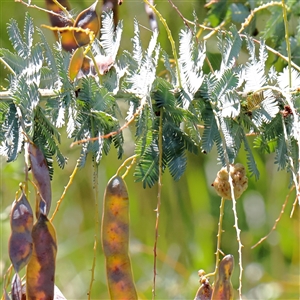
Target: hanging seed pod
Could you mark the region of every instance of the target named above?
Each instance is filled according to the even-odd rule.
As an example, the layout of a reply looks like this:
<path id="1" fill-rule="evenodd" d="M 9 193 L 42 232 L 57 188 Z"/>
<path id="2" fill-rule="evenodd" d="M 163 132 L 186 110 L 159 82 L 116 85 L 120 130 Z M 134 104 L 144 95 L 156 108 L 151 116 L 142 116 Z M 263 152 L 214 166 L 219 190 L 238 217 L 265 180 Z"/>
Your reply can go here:
<path id="1" fill-rule="evenodd" d="M 71 20 L 67 19 L 60 7 L 52 0 L 46 0 L 45 2 L 47 10 L 49 11 L 53 11 L 55 14 L 53 14 L 49 13 L 50 22 L 53 27 L 63 27 L 72 26 L 73 24 Z M 70 52 L 78 47 L 72 31 L 68 30 L 63 30 L 65 31 L 60 31 L 61 39 L 62 46 L 65 50 Z M 71 10 L 71 6 L 67 0 L 59 0 L 59 3 L 69 11 Z M 58 35 L 56 31 L 54 31 L 55 36 L 58 41 Z M 61 17 L 58 16 L 56 14 L 61 15 Z"/>
<path id="2" fill-rule="evenodd" d="M 114 176 L 109 182 L 106 188 L 104 197 L 102 223 L 102 244 L 106 262 L 106 269 L 108 286 L 111 299 L 137 299 L 137 295 L 132 274 L 130 257 L 128 253 L 129 243 L 129 202 L 127 188 L 125 183 L 122 178 L 118 176 Z"/>
<path id="3" fill-rule="evenodd" d="M 73 54 L 70 61 L 69 68 L 68 73 L 69 71 L 69 76 L 72 82 L 75 79 L 82 67 L 84 59 L 84 50 L 81 46 L 80 48 L 76 49 Z"/>
<path id="4" fill-rule="evenodd" d="M 233 271 L 234 265 L 234 259 L 233 255 L 230 255 L 230 254 L 225 256 L 222 260 L 219 265 L 216 282 L 215 281 L 211 299 L 214 300 L 233 300 L 233 289 L 231 281 L 231 276 Z"/>
<path id="5" fill-rule="evenodd" d="M 88 8 L 81 12 L 77 17 L 74 23 L 74 27 L 85 29 L 88 29 L 94 32 L 94 35 L 97 36 L 99 32 L 100 28 L 100 20 L 98 15 L 96 11 L 96 7 L 98 2 L 98 0 Z M 84 32 L 76 31 L 74 31 L 74 36 L 77 43 L 79 47 L 82 46 L 86 45 L 90 43 L 90 39 L 89 35 Z"/>
<path id="6" fill-rule="evenodd" d="M 11 234 L 8 246 L 10 259 L 13 265 L 16 272 L 19 272 L 29 262 L 32 252 L 32 238 L 31 233 L 33 225 L 33 213 L 30 205 L 23 191 L 22 194 L 18 200 L 14 202 L 12 209 L 10 218 L 11 230 Z"/>
<path id="7" fill-rule="evenodd" d="M 47 162 L 42 151 L 32 143 L 28 143 L 28 153 L 31 169 L 33 175 L 34 181 L 36 185 L 38 190 L 36 208 L 36 215 L 37 219 L 41 210 L 45 215 L 48 215 L 50 209 L 51 203 L 51 198 L 52 196 L 51 191 L 51 187 L 50 176 L 48 167 Z"/>
<path id="8" fill-rule="evenodd" d="M 32 255 L 27 267 L 26 274 L 26 299 L 30 300 L 33 299 L 54 299 L 54 283 L 56 259 L 57 248 L 56 235 L 55 230 L 52 224 L 45 215 L 41 213 L 38 220 L 34 225 L 32 230 L 33 248 Z"/>

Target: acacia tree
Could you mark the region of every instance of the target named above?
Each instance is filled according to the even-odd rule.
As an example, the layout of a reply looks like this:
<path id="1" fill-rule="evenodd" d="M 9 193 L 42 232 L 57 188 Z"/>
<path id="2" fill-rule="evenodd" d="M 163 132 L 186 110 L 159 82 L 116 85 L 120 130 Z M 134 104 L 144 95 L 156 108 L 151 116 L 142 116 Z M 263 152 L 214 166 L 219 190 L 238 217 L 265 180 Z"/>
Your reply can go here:
<path id="1" fill-rule="evenodd" d="M 11 233 L 8 243 L 9 254 L 12 265 L 6 272 L 4 283 L 4 297 L 10 297 L 8 285 L 12 282 L 11 297 L 19 299 L 25 292 L 27 299 L 36 296 L 52 298 L 59 293 L 54 284 L 57 248 L 61 247 L 55 236 L 54 220 L 64 199 L 76 181 L 76 174 L 88 164 L 92 163 L 95 205 L 93 209 L 95 226 L 91 278 L 86 290 L 89 298 L 99 298 L 94 292 L 93 281 L 97 281 L 96 264 L 101 236 L 108 285 L 111 298 L 135 299 L 143 296 L 135 289 L 128 250 L 129 238 L 129 211 L 128 192 L 124 180 L 141 182 L 144 188 L 157 188 L 156 220 L 153 224 L 155 235 L 153 243 L 154 259 L 152 288 L 154 297 L 161 298 L 156 290 L 159 252 L 160 214 L 164 201 L 165 179 L 167 171 L 176 182 L 181 179 L 188 165 L 188 153 L 216 155 L 221 170 L 212 184 L 221 198 L 219 220 L 216 224 L 217 236 L 211 244 L 216 244 L 214 273 L 199 272 L 200 285 L 196 299 L 219 299 L 223 293 L 225 299 L 242 298 L 243 270 L 243 249 L 237 200 L 248 186 L 247 176 L 258 180 L 261 171 L 255 158 L 254 147 L 265 153 L 274 153 L 274 163 L 290 174 L 290 190 L 281 210 L 282 215 L 292 190 L 297 191 L 291 215 L 299 204 L 299 151 L 300 129 L 298 108 L 300 79 L 297 52 L 299 48 L 299 35 L 290 36 L 287 29 L 299 9 L 297 3 L 272 2 L 258 7 L 224 2 L 207 4 L 210 8 L 204 25 L 199 22 L 195 12 L 193 21 L 186 19 L 171 1 L 170 6 L 183 20 L 183 28 L 179 33 L 178 48 L 167 22 L 157 8 L 145 0 L 151 11 L 161 23 L 160 31 L 165 30 L 171 46 L 171 52 L 167 53 L 160 44 L 160 33 L 155 29 L 147 46 L 143 48 L 138 20 L 133 22 L 132 50 L 121 50 L 123 25 L 121 21 L 116 26 L 111 12 L 102 14 L 101 34 L 98 39 L 99 23 L 96 2 L 73 18 L 65 8 L 69 9 L 67 2 L 48 7 L 53 27 L 46 27 L 57 34 L 58 43 L 49 45 L 43 29 L 34 26 L 34 20 L 26 12 L 23 33 L 13 18 L 6 28 L 13 50 L 1 48 L 1 63 L 9 70 L 6 89 L 0 93 L 1 131 L 1 153 L 10 164 L 25 153 L 25 173 L 10 214 Z M 81 149 L 69 180 L 55 207 L 52 200 L 51 179 L 54 172 L 62 172 L 53 167 L 54 160 L 60 168 L 65 168 L 67 157 L 63 153 L 63 143 Z M 113 146 L 116 150 L 115 157 L 124 160 L 108 184 L 104 195 L 101 227 L 99 213 L 99 166 Z M 237 242 L 234 255 L 225 255 L 221 241 L 224 211 L 227 204 L 232 207 L 234 231 Z M 256 17 L 260 11 L 269 10 L 270 18 L 266 26 L 263 39 L 254 39 Z M 217 36 L 219 63 L 212 62 L 208 43 Z M 268 65 L 269 53 L 287 65 L 278 70 Z M 230 281 L 234 257 L 238 269 L 234 293 Z M 123 158 L 124 148 L 129 142 L 133 148 L 130 156 Z M 241 152 L 246 153 L 247 169 L 239 163 Z M 133 137 L 127 142 L 123 133 L 129 127 Z M 247 60 L 240 62 L 240 54 L 247 52 Z M 271 38 L 274 47 L 267 46 L 265 39 Z M 21 274 L 27 266 L 22 289 Z M 134 169 L 133 179 L 127 176 L 130 169 Z M 196 288 L 183 295 L 195 295 Z M 202 266 L 193 266 L 194 272 Z M 60 139 L 64 131 L 67 138 Z M 273 228 L 277 229 L 278 217 Z"/>

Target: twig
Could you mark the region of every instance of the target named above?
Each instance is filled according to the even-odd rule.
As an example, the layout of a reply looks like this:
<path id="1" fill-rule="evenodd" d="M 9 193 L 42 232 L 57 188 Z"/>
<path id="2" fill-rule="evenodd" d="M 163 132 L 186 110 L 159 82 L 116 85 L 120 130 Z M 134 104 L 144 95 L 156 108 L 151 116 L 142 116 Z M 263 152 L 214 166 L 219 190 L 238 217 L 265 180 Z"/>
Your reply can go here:
<path id="1" fill-rule="evenodd" d="M 176 11 L 183 21 L 186 27 L 190 28 L 189 29 L 192 33 L 193 34 L 194 34 L 193 31 L 189 25 L 190 24 L 186 21 L 188 20 L 186 19 L 175 5 L 172 0 L 168 0 L 168 1 Z"/>
<path id="2" fill-rule="evenodd" d="M 51 221 L 52 222 L 55 216 L 58 211 L 63 200 L 65 196 L 67 191 L 72 184 L 73 182 L 73 180 L 79 168 L 78 163 L 79 163 L 77 160 L 76 165 L 71 175 L 70 175 L 68 184 L 66 185 L 62 194 L 60 198 L 57 202 L 56 208 L 55 209 L 50 219 Z"/>
<path id="3" fill-rule="evenodd" d="M 297 204 L 298 200 L 298 198 L 296 197 L 293 203 L 292 210 L 290 214 L 290 218 L 292 218 Z"/>
<path id="4" fill-rule="evenodd" d="M 23 1 L 24 0 L 16 0 L 14 1 L 22 4 L 28 7 L 28 8 L 32 8 L 45 12 L 49 14 L 51 14 L 60 18 L 62 18 L 69 21 L 69 18 L 65 16 L 62 14 L 56 13 L 53 11 L 48 10 L 44 8 L 40 7 L 36 5 L 32 5 Z"/>
<path id="5" fill-rule="evenodd" d="M 252 10 L 249 15 L 241 25 L 241 27 L 238 32 L 240 33 L 249 25 L 251 21 L 254 17 L 255 13 L 259 12 L 259 11 L 263 10 L 272 6 L 281 6 L 283 5 L 279 2 L 277 2 L 271 1 L 271 2 L 264 4 Z"/>
<path id="6" fill-rule="evenodd" d="M 214 282 L 218 281 L 217 280 L 216 275 L 217 277 L 217 273 L 219 266 L 219 254 L 221 250 L 221 238 L 223 230 L 222 229 L 223 218 L 224 214 L 224 210 L 225 202 L 226 200 L 222 197 L 220 206 L 220 210 L 218 227 L 217 242 L 216 257 L 216 262 L 214 274 L 215 274 L 215 278 Z"/>
<path id="7" fill-rule="evenodd" d="M 93 252 L 93 258 L 91 272 L 91 277 L 89 286 L 89 290 L 87 294 L 88 296 L 88 300 L 92 299 L 91 298 L 91 294 L 93 283 L 95 280 L 95 271 L 97 252 L 98 239 L 99 225 L 99 211 L 98 207 L 99 193 L 98 172 L 98 163 L 94 162 L 93 184 L 94 192 L 94 202 L 95 208 L 94 206 L 95 212 L 94 211 L 95 225 L 94 241 Z"/>
<path id="8" fill-rule="evenodd" d="M 118 134 L 121 132 L 131 124 L 134 120 L 137 115 L 141 112 L 143 108 L 146 103 L 146 97 L 144 97 L 143 99 L 142 97 L 141 103 L 137 110 L 127 122 L 117 130 L 101 136 L 90 138 L 84 139 L 77 141 L 73 142 L 70 147 L 72 147 L 75 145 L 77 145 L 88 142 L 95 141 L 101 138 L 104 139 L 105 139 Z"/>
<path id="9" fill-rule="evenodd" d="M 182 85 L 181 80 L 180 71 L 179 67 L 178 58 L 175 45 L 174 39 L 173 39 L 171 31 L 168 26 L 166 21 L 155 7 L 147 0 L 143 0 L 155 13 L 159 18 L 166 30 L 171 46 L 174 59 L 176 63 L 176 68 L 178 80 L 179 87 L 181 88 Z"/>
<path id="10" fill-rule="evenodd" d="M 122 169 L 126 166 L 126 171 L 124 173 L 122 176 L 123 180 L 126 177 L 129 171 L 135 162 L 137 157 L 136 153 L 135 155 L 133 155 L 127 158 L 121 165 L 118 169 L 116 173 L 116 175 L 119 175 L 121 171 L 121 169 Z M 125 165 L 128 163 L 126 162 L 131 161 L 131 164 L 128 166 Z"/>
<path id="11" fill-rule="evenodd" d="M 157 208 L 155 209 L 156 213 L 155 234 L 154 247 L 153 251 L 154 253 L 154 257 L 153 282 L 152 299 L 155 299 L 156 286 L 157 264 L 157 247 L 159 232 L 158 233 L 159 225 L 159 221 L 160 211 L 161 201 L 162 179 L 162 163 L 163 149 L 162 145 L 163 141 L 162 133 L 163 121 L 162 123 L 163 115 L 163 110 L 161 107 L 160 111 L 159 132 L 158 146 L 159 152 L 159 162 L 158 167 L 159 171 L 158 178 L 158 183 L 157 204 Z"/>
<path id="12" fill-rule="evenodd" d="M 287 11 L 286 6 L 284 2 L 284 0 L 282 0 L 282 5 L 283 18 L 285 30 L 286 48 L 287 48 L 288 60 L 289 79 L 289 86 L 291 89 L 292 83 L 291 66 L 291 48 L 289 39 L 288 28 Z"/>
<path id="13" fill-rule="evenodd" d="M 270 52 L 281 58 L 283 60 L 288 63 L 289 61 L 288 57 L 287 57 L 283 55 L 279 52 L 272 48 L 266 45 L 266 49 Z M 198 24 L 196 25 L 205 30 L 213 31 L 215 33 L 220 29 L 220 25 L 222 25 L 221 23 L 217 28 L 213 28 L 200 24 Z M 299 66 L 292 61 L 291 62 L 291 66 L 295 69 L 300 72 L 300 66 Z M 259 40 L 252 38 L 255 43 L 260 45 L 261 44 Z M 212 36 L 210 35 L 208 35 L 203 38 L 203 39 L 207 39 Z M 190 24 L 195 24 L 194 22 L 187 20 Z M 246 37 L 246 35 L 244 34 L 240 34 L 241 37 Z"/>
<path id="14" fill-rule="evenodd" d="M 256 244 L 251 247 L 251 249 L 254 249 L 256 247 L 269 237 L 271 233 L 275 230 L 277 226 L 279 221 L 280 221 L 281 217 L 283 214 L 289 198 L 291 193 L 295 187 L 296 186 L 292 186 L 283 204 L 279 215 L 277 219 L 276 219 L 274 224 L 270 232 L 265 236 L 259 240 Z"/>

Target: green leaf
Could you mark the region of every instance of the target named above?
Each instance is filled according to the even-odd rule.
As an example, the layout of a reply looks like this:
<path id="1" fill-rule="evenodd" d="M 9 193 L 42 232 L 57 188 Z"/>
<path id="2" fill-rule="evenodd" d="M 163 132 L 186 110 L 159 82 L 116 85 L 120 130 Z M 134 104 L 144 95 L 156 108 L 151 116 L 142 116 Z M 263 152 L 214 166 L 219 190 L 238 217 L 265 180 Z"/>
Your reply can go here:
<path id="1" fill-rule="evenodd" d="M 220 52 L 222 56 L 222 61 L 220 69 L 221 74 L 227 69 L 228 69 L 232 68 L 235 64 L 241 50 L 242 42 L 242 41 L 238 32 L 236 28 L 233 24 L 230 28 L 230 33 L 224 33 L 222 37 L 221 33 L 218 37 L 218 47 Z"/>

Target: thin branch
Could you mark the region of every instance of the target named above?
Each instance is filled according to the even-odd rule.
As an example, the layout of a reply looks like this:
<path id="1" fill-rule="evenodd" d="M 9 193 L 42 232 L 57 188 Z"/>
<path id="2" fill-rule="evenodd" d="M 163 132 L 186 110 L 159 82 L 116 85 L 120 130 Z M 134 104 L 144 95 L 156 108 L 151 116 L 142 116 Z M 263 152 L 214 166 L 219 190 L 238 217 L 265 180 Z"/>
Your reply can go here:
<path id="1" fill-rule="evenodd" d="M 118 169 L 116 173 L 116 175 L 119 175 L 122 169 L 126 166 L 126 170 L 122 176 L 123 180 L 126 177 L 129 171 L 135 162 L 137 157 L 136 153 L 135 155 L 133 155 L 127 158 L 121 165 Z M 131 161 L 131 164 L 128 166 L 125 165 L 130 161 Z"/>
<path id="2" fill-rule="evenodd" d="M 292 83 L 291 64 L 291 48 L 289 39 L 288 28 L 287 11 L 286 4 L 285 6 L 284 0 L 282 0 L 282 5 L 283 18 L 285 29 L 285 33 L 286 45 L 288 57 L 288 61 L 289 79 L 289 86 L 291 89 Z"/>
<path id="3" fill-rule="evenodd" d="M 143 0 L 155 13 L 159 18 L 165 28 L 171 45 L 172 51 L 176 64 L 176 68 L 179 86 L 181 89 L 182 85 L 180 73 L 178 58 L 174 40 L 172 36 L 171 30 L 170 30 L 166 21 L 155 7 L 147 0 Z"/>
<path id="4" fill-rule="evenodd" d="M 88 293 L 87 292 L 88 298 L 88 300 L 92 299 L 91 298 L 91 293 L 93 284 L 95 280 L 95 269 L 96 265 L 97 249 L 98 242 L 99 222 L 99 210 L 98 206 L 99 196 L 99 185 L 98 181 L 99 177 L 98 168 L 99 164 L 95 162 L 94 163 L 93 179 L 94 199 L 94 207 L 95 213 L 94 211 L 95 227 L 93 251 L 93 258 L 91 272 L 91 276 Z"/>
<path id="5" fill-rule="evenodd" d="M 104 139 L 105 139 L 118 134 L 121 132 L 130 125 L 142 110 L 144 106 L 146 103 L 146 97 L 144 97 L 141 101 L 141 103 L 137 110 L 127 122 L 117 130 L 104 135 L 92 138 L 83 139 L 78 141 L 73 142 L 70 147 L 74 147 L 72 146 L 77 145 L 84 143 L 97 140 L 101 138 Z"/>
<path id="6" fill-rule="evenodd" d="M 40 7 L 36 5 L 32 5 L 29 3 L 27 3 L 22 0 L 16 0 L 14 1 L 22 4 L 28 7 L 28 8 L 32 8 L 45 12 L 49 14 L 51 14 L 60 18 L 62 18 L 68 21 L 70 20 L 70 19 L 62 14 L 56 13 L 53 11 L 48 10 L 44 8 Z M 54 1 L 56 0 L 52 0 Z"/>
<path id="7" fill-rule="evenodd" d="M 292 186 L 283 204 L 279 215 L 277 219 L 276 219 L 274 224 L 270 232 L 265 236 L 259 240 L 256 244 L 251 247 L 251 249 L 254 249 L 256 247 L 269 237 L 274 230 L 276 230 L 276 228 L 283 214 L 289 198 L 292 191 L 294 190 L 295 186 Z"/>
<path id="8" fill-rule="evenodd" d="M 221 238 L 223 230 L 222 229 L 223 220 L 224 212 L 225 201 L 226 201 L 224 197 L 221 198 L 220 210 L 218 227 L 217 242 L 217 247 L 215 255 L 216 255 L 216 262 L 214 274 L 215 274 L 215 278 L 214 282 L 216 282 L 217 278 L 216 279 L 219 266 L 219 254 L 221 251 Z"/>
<path id="9" fill-rule="evenodd" d="M 277 2 L 271 1 L 271 2 L 264 4 L 252 10 L 249 15 L 241 25 L 241 27 L 239 31 L 237 32 L 241 33 L 250 23 L 254 17 L 255 14 L 260 11 L 268 8 L 274 6 L 281 6 L 283 5 L 279 2 Z"/>
<path id="10" fill-rule="evenodd" d="M 70 175 L 68 184 L 66 185 L 62 194 L 60 198 L 57 202 L 57 204 L 55 209 L 50 219 L 51 223 L 52 222 L 59 209 L 62 202 L 65 196 L 67 191 L 72 184 L 75 176 L 79 168 L 78 164 L 78 160 L 76 163 L 76 165 L 71 175 Z"/>
<path id="11" fill-rule="evenodd" d="M 156 286 L 157 264 L 157 247 L 159 232 L 158 233 L 159 225 L 160 210 L 161 202 L 162 178 L 162 165 L 163 147 L 162 143 L 163 143 L 162 129 L 163 125 L 162 118 L 163 120 L 163 110 L 161 107 L 160 111 L 159 132 L 158 148 L 159 150 L 159 162 L 158 166 L 159 172 L 158 183 L 157 204 L 157 208 L 155 209 L 156 213 L 155 234 L 154 247 L 153 251 L 154 253 L 154 257 L 153 282 L 152 299 L 155 299 Z"/>

